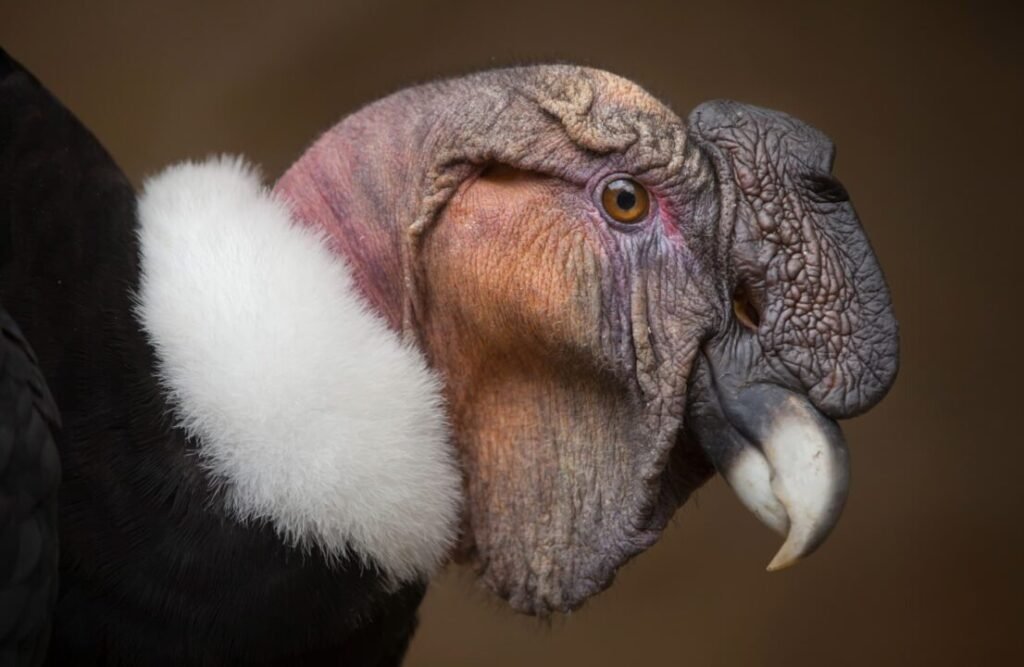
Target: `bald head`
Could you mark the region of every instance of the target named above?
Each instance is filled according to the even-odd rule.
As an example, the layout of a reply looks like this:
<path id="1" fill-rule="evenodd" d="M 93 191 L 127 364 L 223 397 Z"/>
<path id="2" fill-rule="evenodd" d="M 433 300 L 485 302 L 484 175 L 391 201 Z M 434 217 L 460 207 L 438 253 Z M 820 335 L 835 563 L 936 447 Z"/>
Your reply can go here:
<path id="1" fill-rule="evenodd" d="M 541 66 L 492 71 L 404 90 L 358 111 L 324 135 L 276 186 L 306 223 L 320 227 L 349 264 L 367 303 L 421 350 L 442 377 L 464 477 L 466 508 L 459 558 L 473 562 L 485 583 L 520 610 L 535 613 L 571 609 L 609 584 L 622 563 L 654 542 L 676 508 L 719 466 L 722 471 L 740 456 L 722 455 L 721 443 L 757 451 L 756 433 L 738 434 L 713 379 L 744 363 L 745 382 L 768 382 L 782 391 L 758 393 L 790 406 L 789 397 L 801 397 L 800 415 L 819 416 L 799 378 L 773 368 L 756 322 L 736 320 L 736 311 L 757 317 L 765 291 L 747 252 L 735 253 L 737 196 L 728 155 L 704 135 L 690 134 L 677 116 L 633 83 L 603 71 L 567 66 Z M 818 544 L 835 518 L 819 508 L 806 544 L 791 547 L 797 558 Z M 755 275 L 741 277 L 750 300 L 741 312 L 733 308 L 741 264 L 747 273 L 752 263 Z M 830 448 L 839 430 L 827 425 L 812 440 Z M 737 151 L 760 160 L 755 138 Z M 835 491 L 827 482 L 809 493 L 831 493 Z M 770 461 L 753 476 L 773 474 Z"/>
<path id="2" fill-rule="evenodd" d="M 328 131 L 282 178 L 276 188 L 299 207 L 304 219 L 323 225 L 342 249 L 351 245 L 352 235 L 343 231 L 355 225 L 372 237 L 380 237 L 384 227 L 414 243 L 457 189 L 471 174 L 488 165 L 501 164 L 583 185 L 611 158 L 625 170 L 649 175 L 653 180 L 666 179 L 677 173 L 684 156 L 685 133 L 681 119 L 631 81 L 603 71 L 566 65 L 551 65 L 495 70 L 407 89 L 367 106 Z M 380 294 L 380 278 L 367 277 L 361 282 L 371 293 L 371 300 L 395 322 L 397 294 Z M 362 244 L 350 251 L 365 256 L 368 249 Z"/>

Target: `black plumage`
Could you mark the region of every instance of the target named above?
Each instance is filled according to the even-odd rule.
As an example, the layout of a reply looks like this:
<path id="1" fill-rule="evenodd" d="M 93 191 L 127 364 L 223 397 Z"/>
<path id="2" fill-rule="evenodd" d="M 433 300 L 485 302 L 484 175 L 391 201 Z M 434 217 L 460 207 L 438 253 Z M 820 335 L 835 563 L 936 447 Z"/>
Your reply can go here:
<path id="1" fill-rule="evenodd" d="M 30 347 L 12 318 L 0 307 L 0 667 L 26 667 L 42 664 L 49 639 L 51 618 L 57 593 L 57 491 L 60 478 L 60 465 L 54 434 L 59 422 L 57 410 Z"/>
<path id="2" fill-rule="evenodd" d="M 193 445 L 170 421 L 168 407 L 154 377 L 154 353 L 132 316 L 133 292 L 139 279 L 135 193 L 128 180 L 93 136 L 22 67 L 0 50 L 0 233 L 7 256 L 0 277 L 0 297 L 32 342 L 64 420 L 58 441 L 64 476 L 60 491 L 61 582 L 48 664 L 57 665 L 313 665 L 326 664 L 391 665 L 399 663 L 416 623 L 415 611 L 424 593 L 423 583 L 392 587 L 373 565 L 354 560 L 332 563 L 320 555 L 285 545 L 268 525 L 240 525 L 219 508 L 216 487 L 195 462 Z"/>

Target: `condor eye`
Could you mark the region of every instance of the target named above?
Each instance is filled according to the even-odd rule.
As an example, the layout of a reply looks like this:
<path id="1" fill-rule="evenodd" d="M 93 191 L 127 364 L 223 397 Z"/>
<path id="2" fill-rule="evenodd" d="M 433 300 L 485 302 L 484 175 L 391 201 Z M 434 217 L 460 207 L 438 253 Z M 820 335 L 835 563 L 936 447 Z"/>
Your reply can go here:
<path id="1" fill-rule="evenodd" d="M 649 197 L 645 188 L 637 182 L 628 178 L 618 178 L 605 185 L 601 198 L 602 205 L 607 214 L 614 220 L 623 223 L 630 224 L 642 221 L 649 209 Z"/>

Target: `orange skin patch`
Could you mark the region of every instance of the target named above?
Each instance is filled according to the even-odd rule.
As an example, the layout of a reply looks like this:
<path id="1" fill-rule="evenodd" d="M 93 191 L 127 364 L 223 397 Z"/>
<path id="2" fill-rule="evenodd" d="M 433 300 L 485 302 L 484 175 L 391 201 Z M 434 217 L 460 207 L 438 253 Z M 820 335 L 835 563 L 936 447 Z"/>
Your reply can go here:
<path id="1" fill-rule="evenodd" d="M 563 353 L 597 344 L 592 338 L 601 309 L 600 279 L 595 262 L 587 257 L 603 251 L 578 213 L 553 208 L 560 201 L 554 193 L 574 186 L 504 166 L 490 169 L 466 181 L 442 215 L 424 247 L 423 262 L 430 288 L 427 294 L 432 306 L 459 318 L 452 324 L 477 342 L 475 351 L 463 349 L 461 355 L 504 353 L 514 355 L 529 348 L 529 358 L 537 357 L 539 349 Z"/>
<path id="2" fill-rule="evenodd" d="M 444 211 L 424 243 L 421 259 L 427 284 L 424 334 L 436 368 L 460 370 L 446 377 L 449 402 L 467 474 L 469 507 L 462 557 L 467 557 L 473 540 L 500 535 L 490 521 L 508 522 L 512 516 L 541 523 L 559 520 L 559 516 L 544 509 L 583 500 L 559 497 L 560 490 L 569 491 L 561 479 L 591 473 L 601 458 L 598 452 L 576 455 L 573 443 L 582 436 L 604 442 L 616 424 L 629 423 L 621 414 L 624 396 L 599 370 L 589 367 L 600 355 L 603 280 L 599 268 L 603 248 L 591 218 L 557 206 L 580 201 L 579 186 L 505 167 L 496 167 L 466 181 Z M 534 546 L 534 572 L 546 570 L 547 550 L 574 547 L 549 540 Z M 553 532 L 571 539 L 572 529 Z"/>

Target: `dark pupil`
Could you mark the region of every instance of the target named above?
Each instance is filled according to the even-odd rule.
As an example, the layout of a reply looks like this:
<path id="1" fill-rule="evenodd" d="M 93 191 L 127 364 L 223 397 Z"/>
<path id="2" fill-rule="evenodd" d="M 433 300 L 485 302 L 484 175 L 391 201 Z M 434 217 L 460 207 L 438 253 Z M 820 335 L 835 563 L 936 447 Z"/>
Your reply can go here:
<path id="1" fill-rule="evenodd" d="M 616 197 L 616 203 L 620 209 L 627 211 L 631 209 L 636 205 L 637 201 L 636 195 L 632 192 L 625 190 L 621 190 Z"/>

